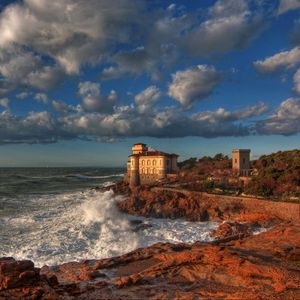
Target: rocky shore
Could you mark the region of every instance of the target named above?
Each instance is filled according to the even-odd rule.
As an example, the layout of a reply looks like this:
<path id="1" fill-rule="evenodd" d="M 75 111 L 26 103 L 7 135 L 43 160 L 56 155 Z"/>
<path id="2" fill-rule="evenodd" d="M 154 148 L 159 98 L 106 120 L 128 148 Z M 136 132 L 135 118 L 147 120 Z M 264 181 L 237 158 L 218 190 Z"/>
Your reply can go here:
<path id="1" fill-rule="evenodd" d="M 212 233 L 216 239 L 210 243 L 197 242 L 191 245 L 179 244 L 159 243 L 147 248 L 142 248 L 121 256 L 107 259 L 65 263 L 54 267 L 35 268 L 31 261 L 16 261 L 12 258 L 0 258 L 0 299 L 300 299 L 300 221 L 281 219 L 275 214 L 265 211 L 258 213 L 238 204 L 220 206 L 204 201 L 200 203 L 192 196 L 187 196 L 180 192 L 173 194 L 166 191 L 153 192 L 146 188 L 140 189 L 130 192 L 126 185 L 119 184 L 113 187 L 116 192 L 126 195 L 125 200 L 118 204 L 121 210 L 137 215 L 177 218 L 183 218 L 194 221 L 213 220 L 220 222 L 220 226 Z M 253 234 L 262 228 L 269 228 L 265 233 Z M 142 228 L 143 224 L 136 224 Z"/>

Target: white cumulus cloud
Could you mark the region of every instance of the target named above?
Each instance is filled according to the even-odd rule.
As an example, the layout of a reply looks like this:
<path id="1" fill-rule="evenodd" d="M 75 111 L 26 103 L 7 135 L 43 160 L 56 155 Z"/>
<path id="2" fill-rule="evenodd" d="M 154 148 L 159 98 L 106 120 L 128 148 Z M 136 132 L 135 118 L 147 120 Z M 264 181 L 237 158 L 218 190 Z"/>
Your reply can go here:
<path id="1" fill-rule="evenodd" d="M 240 49 L 246 46 L 261 32 L 264 27 L 264 23 L 262 17 L 258 11 L 255 15 L 249 8 L 249 1 L 241 0 L 219 0 L 213 5 L 209 11 L 207 20 L 194 27 L 194 28 L 187 36 L 186 42 L 187 48 L 193 55 L 207 56 L 216 53 L 224 53 L 236 49 Z"/>
<path id="2" fill-rule="evenodd" d="M 154 104 L 161 98 L 162 94 L 159 89 L 155 86 L 151 86 L 149 87 L 140 93 L 135 96 L 135 102 L 137 106 L 137 108 L 140 113 L 144 113 L 151 109 L 153 105 Z"/>
<path id="3" fill-rule="evenodd" d="M 262 121 L 258 121 L 256 125 L 256 129 L 259 134 L 273 134 L 288 135 L 292 135 L 300 132 L 300 98 L 289 98 L 281 103 L 273 114 Z"/>
<path id="4" fill-rule="evenodd" d="M 197 101 L 199 101 L 205 98 L 211 94 L 216 86 L 223 80 L 223 76 L 221 72 L 217 71 L 214 67 L 205 65 L 198 65 L 198 66 L 182 71 L 178 71 L 172 75 L 172 82 L 169 86 L 168 95 L 179 102 L 182 106 L 186 107 Z"/>
<path id="5" fill-rule="evenodd" d="M 7 109 L 9 108 L 9 99 L 7 98 L 4 98 L 0 99 L 0 106 L 1 106 Z"/>
<path id="6" fill-rule="evenodd" d="M 296 73 L 295 73 L 293 78 L 294 82 L 294 89 L 296 93 L 300 95 L 300 69 L 298 69 Z"/>
<path id="7" fill-rule="evenodd" d="M 35 100 L 42 103 L 46 104 L 48 101 L 48 96 L 46 94 L 42 93 L 37 93 L 34 97 Z"/>
<path id="8" fill-rule="evenodd" d="M 89 81 L 85 81 L 87 82 L 83 82 L 79 83 L 78 89 L 78 93 L 81 98 L 82 98 L 82 102 L 83 108 L 87 111 L 99 112 L 106 113 L 111 113 L 113 110 L 113 106 L 115 105 L 117 98 L 117 94 L 115 90 L 111 90 L 109 94 L 107 95 L 101 95 L 100 83 L 91 82 Z"/>
<path id="9" fill-rule="evenodd" d="M 299 9 L 300 7 L 300 0 L 280 0 L 277 13 L 279 15 L 284 13 L 290 10 Z"/>
<path id="10" fill-rule="evenodd" d="M 288 51 L 283 51 L 276 54 L 263 60 L 259 60 L 255 62 L 254 63 L 255 68 L 260 72 L 265 73 L 272 73 L 284 68 L 288 69 L 292 68 L 296 66 L 300 63 L 300 47 L 296 47 Z"/>

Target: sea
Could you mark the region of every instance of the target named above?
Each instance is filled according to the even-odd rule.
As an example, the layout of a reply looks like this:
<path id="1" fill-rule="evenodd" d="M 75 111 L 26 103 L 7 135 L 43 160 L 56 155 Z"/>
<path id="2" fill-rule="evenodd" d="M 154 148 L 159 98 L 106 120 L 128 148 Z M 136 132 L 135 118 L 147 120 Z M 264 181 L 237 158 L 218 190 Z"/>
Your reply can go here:
<path id="1" fill-rule="evenodd" d="M 0 256 L 11 256 L 17 259 L 29 259 L 34 261 L 35 265 L 40 267 L 46 265 L 54 266 L 61 263 L 86 259 L 98 259 L 121 255 L 138 248 L 149 246 L 157 242 L 190 243 L 197 241 L 211 241 L 210 232 L 218 226 L 213 222 L 189 222 L 182 220 L 148 218 L 133 216 L 120 212 L 116 206 L 117 202 L 124 200 L 123 196 L 117 195 L 112 191 L 100 192 L 93 188 L 109 186 L 122 179 L 125 170 L 121 168 L 94 168 L 0 168 Z M 136 226 L 140 221 L 143 225 L 138 231 Z"/>

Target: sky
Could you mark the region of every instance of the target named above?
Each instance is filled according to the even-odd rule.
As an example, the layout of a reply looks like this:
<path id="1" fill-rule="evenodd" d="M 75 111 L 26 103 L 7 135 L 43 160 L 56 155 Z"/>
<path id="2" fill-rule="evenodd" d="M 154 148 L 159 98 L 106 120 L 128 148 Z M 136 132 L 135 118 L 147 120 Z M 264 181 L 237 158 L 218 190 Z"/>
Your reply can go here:
<path id="1" fill-rule="evenodd" d="M 233 148 L 250 148 L 252 160 L 262 155 L 280 150 L 300 148 L 300 0 L 204 0 L 200 1 L 136 0 L 22 0 L 16 1 L 0 0 L 0 167 L 87 166 L 125 166 L 132 144 L 142 142 L 160 150 L 180 154 L 179 160 L 219 153 L 230 154 Z"/>

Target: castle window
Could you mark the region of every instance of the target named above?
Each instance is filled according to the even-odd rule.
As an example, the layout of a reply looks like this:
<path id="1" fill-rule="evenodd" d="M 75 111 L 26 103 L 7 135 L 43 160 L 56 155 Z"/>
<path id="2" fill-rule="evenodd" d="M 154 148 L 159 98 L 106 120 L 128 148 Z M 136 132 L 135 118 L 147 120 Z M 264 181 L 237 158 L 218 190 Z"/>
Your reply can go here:
<path id="1" fill-rule="evenodd" d="M 153 174 L 156 174 L 156 169 L 153 169 Z"/>
<path id="2" fill-rule="evenodd" d="M 237 163 L 237 159 L 235 159 L 235 163 Z"/>
<path id="3" fill-rule="evenodd" d="M 243 159 L 243 163 L 244 165 L 246 161 L 244 157 Z"/>
<path id="4" fill-rule="evenodd" d="M 153 165 L 156 165 L 156 160 L 153 160 Z"/>
<path id="5" fill-rule="evenodd" d="M 145 160 L 142 160 L 142 164 L 143 166 L 145 162 L 143 161 Z"/>
<path id="6" fill-rule="evenodd" d="M 152 174 L 152 169 L 149 169 L 149 174 Z"/>
<path id="7" fill-rule="evenodd" d="M 147 160 L 147 165 L 149 166 L 151 162 L 149 161 L 151 160 Z"/>
<path id="8" fill-rule="evenodd" d="M 162 164 L 162 160 L 160 160 L 160 167 Z"/>
<path id="9" fill-rule="evenodd" d="M 145 174 L 145 169 L 143 167 L 142 172 L 142 174 Z"/>

